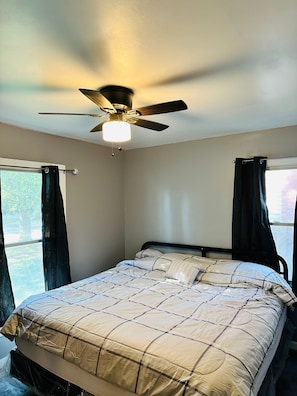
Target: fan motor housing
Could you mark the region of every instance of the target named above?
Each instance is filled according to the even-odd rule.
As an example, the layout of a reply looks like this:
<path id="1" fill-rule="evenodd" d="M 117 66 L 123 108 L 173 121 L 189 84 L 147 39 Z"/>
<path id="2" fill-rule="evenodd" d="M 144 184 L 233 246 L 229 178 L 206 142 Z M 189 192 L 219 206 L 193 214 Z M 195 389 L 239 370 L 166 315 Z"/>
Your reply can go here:
<path id="1" fill-rule="evenodd" d="M 126 87 L 114 85 L 109 85 L 99 88 L 99 92 L 105 97 L 116 107 L 118 105 L 125 110 L 129 110 L 132 109 L 132 98 L 134 93 L 132 89 Z"/>

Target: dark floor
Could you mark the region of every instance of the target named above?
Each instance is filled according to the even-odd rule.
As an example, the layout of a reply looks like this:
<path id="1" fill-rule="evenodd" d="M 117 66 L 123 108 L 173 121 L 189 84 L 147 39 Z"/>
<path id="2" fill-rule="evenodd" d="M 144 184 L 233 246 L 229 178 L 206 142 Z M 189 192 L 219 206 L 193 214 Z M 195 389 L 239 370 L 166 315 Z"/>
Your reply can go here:
<path id="1" fill-rule="evenodd" d="M 295 351 L 290 353 L 287 360 L 286 367 L 283 374 L 279 380 L 277 388 L 278 388 L 277 396 L 297 396 L 297 352 Z M 0 396 L 37 396 L 34 392 L 30 391 L 27 387 L 17 380 L 9 376 L 5 373 L 1 375 L 1 370 L 0 373 Z"/>
<path id="2" fill-rule="evenodd" d="M 297 351 L 290 351 L 289 356 L 286 363 L 286 367 L 283 373 L 278 382 L 277 387 L 278 391 L 276 396 L 297 396 Z"/>

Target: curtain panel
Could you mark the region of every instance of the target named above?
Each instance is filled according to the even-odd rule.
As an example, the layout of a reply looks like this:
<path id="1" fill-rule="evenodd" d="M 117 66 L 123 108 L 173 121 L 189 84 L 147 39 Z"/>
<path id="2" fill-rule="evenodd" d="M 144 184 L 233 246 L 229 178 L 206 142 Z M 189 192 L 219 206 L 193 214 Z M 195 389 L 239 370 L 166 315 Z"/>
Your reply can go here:
<path id="1" fill-rule="evenodd" d="M 236 158 L 235 167 L 232 228 L 232 240 L 233 258 L 248 261 L 258 262 L 269 266 L 274 269 L 279 270 L 279 263 L 276 248 L 270 227 L 266 202 L 266 192 L 265 181 L 266 161 L 266 157 L 255 157 L 250 159 Z"/>
<path id="2" fill-rule="evenodd" d="M 71 283 L 69 256 L 68 241 L 63 201 L 59 183 L 59 170 L 57 166 L 46 166 L 42 168 L 42 212 L 43 252 L 43 257 L 45 284 L 46 291 Z"/>
<path id="3" fill-rule="evenodd" d="M 297 198 L 296 200 L 295 209 L 294 224 L 294 228 L 293 247 L 293 271 L 292 284 L 292 288 L 295 294 L 297 295 Z"/>
<path id="4" fill-rule="evenodd" d="M 0 326 L 2 326 L 15 307 L 15 305 L 12 288 L 11 282 L 8 269 L 7 259 L 4 246 L 4 240 L 3 225 L 2 216 L 1 193 L 1 179 L 0 182 Z"/>

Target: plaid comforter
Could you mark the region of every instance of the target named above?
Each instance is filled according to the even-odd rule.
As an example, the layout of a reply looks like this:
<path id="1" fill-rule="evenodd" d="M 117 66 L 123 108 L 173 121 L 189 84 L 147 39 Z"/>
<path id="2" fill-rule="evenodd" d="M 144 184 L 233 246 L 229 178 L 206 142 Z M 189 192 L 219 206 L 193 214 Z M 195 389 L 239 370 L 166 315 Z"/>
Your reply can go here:
<path id="1" fill-rule="evenodd" d="M 188 256 L 168 254 L 158 257 L 123 261 L 114 268 L 91 277 L 45 293 L 33 296 L 23 302 L 8 319 L 2 330 L 3 334 L 11 338 L 20 337 L 75 364 L 92 374 L 139 395 L 188 395 L 253 395 L 255 378 L 271 342 L 285 304 L 290 305 L 297 301 L 290 288 L 282 278 L 271 269 L 254 264 L 220 260 L 192 259 Z M 168 277 L 168 269 L 177 260 L 189 271 L 189 267 L 198 271 L 193 280 L 187 282 L 188 277 Z"/>

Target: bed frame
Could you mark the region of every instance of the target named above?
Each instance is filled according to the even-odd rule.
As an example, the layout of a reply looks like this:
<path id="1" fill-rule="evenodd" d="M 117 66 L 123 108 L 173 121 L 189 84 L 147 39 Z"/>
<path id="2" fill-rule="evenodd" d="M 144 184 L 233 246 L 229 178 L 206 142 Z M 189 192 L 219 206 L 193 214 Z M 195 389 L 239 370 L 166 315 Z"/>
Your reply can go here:
<path id="1" fill-rule="evenodd" d="M 17 350 L 11 352 L 11 374 L 32 388 L 36 392 L 38 389 L 40 395 L 48 395 L 52 394 L 64 396 L 92 395 L 63 379 L 58 377 L 32 361 Z M 294 329 L 290 319 L 290 313 L 288 309 L 287 320 L 284 327 L 280 342 L 274 357 L 265 377 L 257 396 L 275 396 L 275 385 L 285 366 L 285 362 L 288 355 L 291 340 L 293 335 Z M 175 243 L 148 241 L 143 244 L 141 249 L 145 249 L 149 248 L 159 250 L 165 253 L 171 251 L 199 255 L 203 257 L 222 258 L 232 258 L 232 249 L 204 246 L 191 245 Z M 288 273 L 287 265 L 284 259 L 279 256 L 280 268 L 280 272 L 287 281 Z"/>
<path id="2" fill-rule="evenodd" d="M 152 241 L 148 241 L 142 245 L 142 249 L 152 248 L 160 250 L 163 252 L 166 251 L 194 252 L 195 254 L 200 253 L 202 257 L 218 257 L 220 258 L 228 256 L 228 258 L 232 258 L 232 249 L 228 248 L 224 248 L 204 246 L 192 245 L 186 244 L 172 243 Z M 280 268 L 278 272 L 283 276 L 286 281 L 288 281 L 288 267 L 286 262 L 284 258 L 278 255 L 277 256 L 279 263 L 279 268 Z M 259 252 L 259 257 L 265 257 L 265 252 Z"/>

